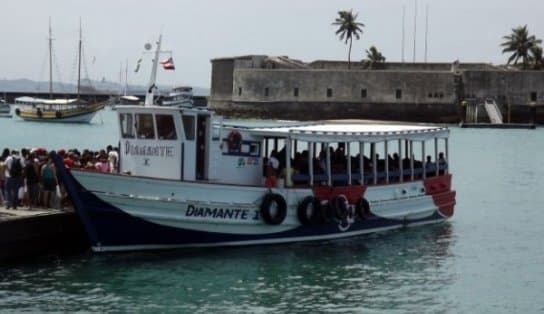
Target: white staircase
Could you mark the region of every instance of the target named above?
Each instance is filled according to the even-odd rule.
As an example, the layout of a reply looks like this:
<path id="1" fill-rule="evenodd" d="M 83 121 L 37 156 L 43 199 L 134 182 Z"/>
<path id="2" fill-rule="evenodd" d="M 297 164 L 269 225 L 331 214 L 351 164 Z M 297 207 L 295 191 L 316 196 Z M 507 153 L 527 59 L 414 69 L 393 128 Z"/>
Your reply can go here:
<path id="1" fill-rule="evenodd" d="M 487 113 L 491 123 L 496 124 L 503 124 L 503 116 L 494 99 L 489 98 L 485 100 L 484 105 L 485 109 Z"/>

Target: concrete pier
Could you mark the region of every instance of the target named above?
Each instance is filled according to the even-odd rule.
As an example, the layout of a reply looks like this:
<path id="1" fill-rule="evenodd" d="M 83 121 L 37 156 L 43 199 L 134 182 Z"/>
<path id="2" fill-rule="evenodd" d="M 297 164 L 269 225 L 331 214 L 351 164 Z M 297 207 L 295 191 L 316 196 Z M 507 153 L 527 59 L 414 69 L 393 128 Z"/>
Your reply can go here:
<path id="1" fill-rule="evenodd" d="M 11 261 L 27 259 L 46 254 L 63 254 L 83 251 L 89 247 L 88 241 L 82 226 L 76 214 L 71 211 L 64 211 L 53 209 L 36 209 L 30 210 L 26 209 L 8 210 L 1 206 L 0 211 L 0 263 Z"/>

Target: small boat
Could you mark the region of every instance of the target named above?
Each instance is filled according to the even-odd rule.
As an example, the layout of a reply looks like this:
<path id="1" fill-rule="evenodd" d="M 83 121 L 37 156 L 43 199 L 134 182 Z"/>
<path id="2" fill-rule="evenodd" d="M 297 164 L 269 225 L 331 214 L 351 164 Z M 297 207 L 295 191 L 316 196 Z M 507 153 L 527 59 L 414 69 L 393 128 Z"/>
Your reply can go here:
<path id="1" fill-rule="evenodd" d="M 15 106 L 16 104 L 15 114 L 19 117 L 26 121 L 53 122 L 85 123 L 89 123 L 98 111 L 103 109 L 105 107 L 105 103 L 88 103 L 82 100 L 75 99 L 44 99 L 24 96 L 15 99 Z"/>
<path id="2" fill-rule="evenodd" d="M 89 123 L 97 112 L 105 107 L 106 102 L 100 102 L 90 103 L 80 98 L 81 67 L 82 43 L 82 33 L 80 24 L 80 30 L 78 60 L 77 98 L 71 99 L 53 99 L 52 59 L 52 37 L 51 24 L 49 21 L 49 60 L 50 82 L 49 89 L 50 99 L 46 99 L 24 96 L 15 99 L 15 114 L 25 121 L 48 122 L 88 123 Z"/>
<path id="3" fill-rule="evenodd" d="M 8 118 L 12 116 L 10 113 L 11 111 L 10 104 L 7 103 L 4 99 L 0 99 L 0 117 L 8 117 Z"/>
<path id="4" fill-rule="evenodd" d="M 452 177 L 448 168 L 448 128 L 435 126 L 370 124 L 341 121 L 287 122 L 252 121 L 250 125 L 226 120 L 205 108 L 159 106 L 153 103 L 153 89 L 149 88 L 145 106 L 125 106 L 117 110 L 120 134 L 119 173 L 106 173 L 64 168 L 61 157 L 52 153 L 59 175 L 87 233 L 94 252 L 204 247 L 254 245 L 337 239 L 388 230 L 444 222 L 454 214 L 455 192 L 452 188 Z M 158 59 L 162 35 L 158 41 L 154 61 Z"/>
<path id="5" fill-rule="evenodd" d="M 176 87 L 166 96 L 162 98 L 161 105 L 164 106 L 182 106 L 193 107 L 193 91 L 192 87 L 186 86 L 179 86 L 181 87 Z"/>
<path id="6" fill-rule="evenodd" d="M 122 95 L 124 96 L 119 96 L 117 100 L 112 103 L 111 109 L 114 110 L 121 106 L 134 105 L 143 105 L 143 104 L 140 99 L 136 96 L 126 95 Z"/>

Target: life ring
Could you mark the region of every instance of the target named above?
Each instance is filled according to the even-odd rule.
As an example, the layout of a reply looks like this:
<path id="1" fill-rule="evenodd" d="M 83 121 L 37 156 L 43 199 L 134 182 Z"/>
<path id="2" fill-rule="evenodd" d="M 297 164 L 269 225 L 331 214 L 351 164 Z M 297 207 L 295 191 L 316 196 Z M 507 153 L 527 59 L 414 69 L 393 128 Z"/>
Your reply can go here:
<path id="1" fill-rule="evenodd" d="M 297 215 L 300 222 L 304 225 L 313 225 L 317 224 L 321 221 L 322 209 L 320 200 L 312 196 L 307 196 L 299 205 L 297 209 Z"/>
<path id="2" fill-rule="evenodd" d="M 265 195 L 261 204 L 260 211 L 261 216 L 267 224 L 276 225 L 281 224 L 284 220 L 287 214 L 286 202 L 284 198 L 278 194 L 270 193 Z"/>
<path id="3" fill-rule="evenodd" d="M 364 220 L 368 218 L 371 215 L 370 210 L 369 202 L 364 198 L 361 197 L 357 202 L 355 207 L 355 211 L 356 215 L 360 220 Z"/>
<path id="4" fill-rule="evenodd" d="M 57 110 L 55 113 L 56 118 L 60 119 L 61 117 L 62 119 L 62 112 Z"/>
<path id="5" fill-rule="evenodd" d="M 228 146 L 229 150 L 239 150 L 241 145 L 242 139 L 241 133 L 236 130 L 232 130 L 229 134 L 227 138 Z"/>
<path id="6" fill-rule="evenodd" d="M 40 118 L 42 118 L 43 114 L 42 110 L 39 108 L 38 107 L 36 114 L 37 112 L 37 116 Z"/>
<path id="7" fill-rule="evenodd" d="M 15 114 L 18 116 L 20 116 L 20 114 L 21 112 L 19 108 L 16 108 L 15 110 Z"/>
<path id="8" fill-rule="evenodd" d="M 329 203 L 334 217 L 341 221 L 344 221 L 349 215 L 348 201 L 345 195 L 338 195 L 331 199 Z"/>

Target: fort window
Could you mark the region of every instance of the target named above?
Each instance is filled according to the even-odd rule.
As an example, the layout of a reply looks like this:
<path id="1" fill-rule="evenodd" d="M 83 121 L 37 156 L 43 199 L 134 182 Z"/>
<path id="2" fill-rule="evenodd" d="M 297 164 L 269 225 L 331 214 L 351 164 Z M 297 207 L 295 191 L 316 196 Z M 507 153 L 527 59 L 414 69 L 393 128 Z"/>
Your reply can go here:
<path id="1" fill-rule="evenodd" d="M 296 89 L 295 87 L 293 91 L 294 97 L 298 97 L 299 95 L 299 89 L 297 86 Z"/>
<path id="2" fill-rule="evenodd" d="M 242 94 L 242 89 L 240 86 L 238 89 L 238 95 L 241 96 Z"/>
<path id="3" fill-rule="evenodd" d="M 333 93 L 332 88 L 327 88 L 327 97 L 332 97 Z"/>
<path id="4" fill-rule="evenodd" d="M 365 89 L 361 89 L 361 98 L 367 98 L 367 90 Z"/>
<path id="5" fill-rule="evenodd" d="M 401 89 L 397 89 L 396 92 L 396 99 L 401 99 L 402 97 L 402 91 Z"/>
<path id="6" fill-rule="evenodd" d="M 536 102 L 537 100 L 537 92 L 531 92 L 530 97 L 530 98 L 532 102 Z"/>
<path id="7" fill-rule="evenodd" d="M 264 96 L 268 97 L 269 95 L 269 89 L 267 86 L 264 91 Z"/>
<path id="8" fill-rule="evenodd" d="M 433 98 L 433 94 L 431 93 L 429 93 L 428 96 L 428 98 Z"/>
<path id="9" fill-rule="evenodd" d="M 439 98 L 443 98 L 444 96 L 443 92 L 440 92 L 439 94 Z"/>

